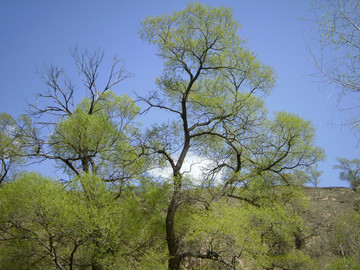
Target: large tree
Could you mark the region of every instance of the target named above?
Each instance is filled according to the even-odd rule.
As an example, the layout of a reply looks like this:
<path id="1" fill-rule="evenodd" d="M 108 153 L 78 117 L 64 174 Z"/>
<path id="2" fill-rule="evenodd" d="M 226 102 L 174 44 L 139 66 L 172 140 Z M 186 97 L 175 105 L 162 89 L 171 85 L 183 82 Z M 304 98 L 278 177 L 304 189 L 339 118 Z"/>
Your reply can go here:
<path id="1" fill-rule="evenodd" d="M 285 112 L 279 112 L 272 116 L 266 110 L 264 100 L 275 84 L 274 70 L 259 61 L 253 53 L 245 47 L 245 41 L 238 36 L 239 25 L 228 8 L 215 8 L 191 2 L 184 10 L 144 20 L 140 32 L 142 38 L 154 44 L 164 62 L 163 74 L 156 79 L 158 89 L 147 97 L 138 97 L 146 106 L 145 111 L 158 109 L 169 114 L 168 122 L 160 122 L 141 132 L 135 121 L 140 109 L 130 97 L 116 95 L 113 88 L 129 75 L 118 62 L 114 61 L 108 77 L 104 79 L 98 75 L 103 57 L 102 51 L 75 50 L 73 56 L 87 96 L 80 96 L 78 90 L 61 69 L 54 66 L 45 68 L 42 77 L 48 88 L 39 95 L 38 101 L 30 104 L 31 114 L 4 131 L 16 131 L 13 136 L 22 148 L 18 155 L 39 160 L 52 160 L 69 178 L 65 186 L 35 174 L 25 174 L 0 190 L 0 247 L 7 255 L 0 258 L 0 265 L 5 266 L 17 261 L 19 269 L 28 263 L 44 268 L 73 269 L 79 267 L 96 269 L 129 268 L 160 268 L 179 269 L 182 265 L 188 267 L 222 267 L 234 269 L 245 266 L 261 268 L 304 268 L 307 258 L 301 251 L 305 230 L 297 213 L 302 205 L 294 170 L 307 169 L 323 158 L 323 151 L 314 145 L 315 132 L 310 122 Z M 156 174 L 152 168 L 167 165 L 173 174 L 163 182 L 152 181 Z M 200 159 L 201 174 L 197 176 L 190 173 Z M 18 245 L 25 245 L 23 254 Z"/>
<path id="2" fill-rule="evenodd" d="M 221 182 L 222 187 L 217 197 L 229 196 L 258 207 L 257 198 L 236 193 L 240 190 L 235 188 L 241 186 L 248 189 L 252 182 L 291 183 L 287 176 L 292 169 L 310 166 L 323 157 L 322 150 L 313 146 L 314 130 L 310 123 L 288 113 L 280 112 L 272 119 L 268 119 L 262 98 L 269 93 L 274 84 L 275 78 L 273 69 L 261 63 L 251 51 L 245 48 L 245 41 L 238 36 L 239 24 L 234 20 L 231 10 L 223 7 L 216 8 L 191 2 L 185 9 L 169 15 L 150 17 L 142 21 L 141 37 L 156 46 L 158 55 L 164 60 L 164 73 L 155 80 L 159 89 L 147 97 L 140 98 L 151 108 L 158 108 L 174 116 L 167 123 L 158 124 L 147 131 L 144 146 L 163 157 L 171 167 L 173 190 L 166 214 L 166 234 L 169 253 L 169 269 L 179 269 L 185 258 L 199 258 L 218 261 L 232 267 L 236 267 L 236 257 L 231 263 L 223 260 L 219 250 L 209 249 L 202 247 L 187 249 L 177 216 L 186 206 L 202 201 L 206 207 L 208 203 L 201 195 L 190 196 L 186 190 L 189 183 L 208 182 L 212 187 Z M 208 165 L 202 178 L 192 182 L 183 165 L 191 153 L 209 161 Z"/>

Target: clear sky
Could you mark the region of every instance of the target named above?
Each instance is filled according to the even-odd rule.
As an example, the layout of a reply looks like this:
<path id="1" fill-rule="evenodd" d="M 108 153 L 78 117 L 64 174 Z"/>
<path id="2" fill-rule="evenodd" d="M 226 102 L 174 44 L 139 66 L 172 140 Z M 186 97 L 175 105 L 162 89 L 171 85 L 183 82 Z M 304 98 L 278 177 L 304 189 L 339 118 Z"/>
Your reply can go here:
<path id="1" fill-rule="evenodd" d="M 65 68 L 68 72 L 69 77 L 78 80 L 70 53 L 70 49 L 76 46 L 90 50 L 101 48 L 105 51 L 104 69 L 109 66 L 114 55 L 124 60 L 127 69 L 134 75 L 116 87 L 113 92 L 120 94 L 124 93 L 134 96 L 133 92 L 146 95 L 147 92 L 154 89 L 154 78 L 161 73 L 162 67 L 161 61 L 156 57 L 154 48 L 139 39 L 138 32 L 141 21 L 147 16 L 159 15 L 184 8 L 188 1 L 183 0 L 47 0 L 0 0 L 0 112 L 6 112 L 16 117 L 26 109 L 25 100 L 34 101 L 36 94 L 44 90 L 44 85 L 36 73 L 45 64 L 51 63 Z M 306 45 L 312 30 L 312 23 L 303 19 L 312 19 L 311 0 L 232 0 L 201 0 L 200 2 L 218 6 L 222 5 L 232 7 L 235 17 L 243 27 L 238 34 L 247 41 L 247 46 L 257 54 L 258 58 L 275 69 L 278 79 L 272 95 L 267 99 L 268 108 L 272 111 L 285 110 L 299 115 L 306 120 L 311 120 L 317 131 L 317 143 L 326 150 L 327 161 L 319 165 L 324 172 L 320 186 L 349 186 L 338 179 L 339 172 L 333 169 L 336 157 L 345 157 L 351 159 L 358 157 L 357 140 L 347 128 L 339 125 L 346 116 L 336 108 L 337 98 L 333 88 L 321 85 L 313 75 L 316 71 L 309 58 Z"/>

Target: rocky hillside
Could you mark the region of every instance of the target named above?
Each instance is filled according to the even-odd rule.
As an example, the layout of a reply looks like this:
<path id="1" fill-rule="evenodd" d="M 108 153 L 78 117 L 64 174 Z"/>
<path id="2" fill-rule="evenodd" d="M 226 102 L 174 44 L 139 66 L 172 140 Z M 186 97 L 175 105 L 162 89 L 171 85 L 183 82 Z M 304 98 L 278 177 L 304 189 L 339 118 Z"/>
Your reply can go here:
<path id="1" fill-rule="evenodd" d="M 309 209 L 304 214 L 307 226 L 307 231 L 303 233 L 303 246 L 307 251 L 319 264 L 319 269 L 326 269 L 330 262 L 337 258 L 342 258 L 342 255 L 347 255 L 348 249 L 352 250 L 355 247 L 349 247 L 350 243 L 339 243 L 338 236 L 342 234 L 345 236 L 349 235 L 353 245 L 357 248 L 360 248 L 360 242 L 355 243 L 360 240 L 352 236 L 360 236 L 358 228 L 351 225 L 345 226 L 339 230 L 339 223 L 342 219 L 346 222 L 348 216 L 350 216 L 354 213 L 360 199 L 360 194 L 348 188 L 339 187 L 325 188 L 317 188 L 305 187 L 305 193 L 310 201 Z"/>

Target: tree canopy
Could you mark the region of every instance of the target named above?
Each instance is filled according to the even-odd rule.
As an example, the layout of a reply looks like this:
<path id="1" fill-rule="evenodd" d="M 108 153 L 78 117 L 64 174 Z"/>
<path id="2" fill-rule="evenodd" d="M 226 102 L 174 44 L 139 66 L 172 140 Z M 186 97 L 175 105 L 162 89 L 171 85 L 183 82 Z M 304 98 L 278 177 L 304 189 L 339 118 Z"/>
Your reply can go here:
<path id="1" fill-rule="evenodd" d="M 223 175 L 220 198 L 225 195 L 241 198 L 245 201 L 253 201 L 246 197 L 237 196 L 235 187 L 246 187 L 257 178 L 261 181 L 272 181 L 276 179 L 281 183 L 289 183 L 286 173 L 293 169 L 310 166 L 323 158 L 323 151 L 314 145 L 314 131 L 310 123 L 285 112 L 280 112 L 272 119 L 268 119 L 263 100 L 274 84 L 275 78 L 273 69 L 261 63 L 251 51 L 245 48 L 245 41 L 238 36 L 239 24 L 234 20 L 231 10 L 227 8 L 215 8 L 197 3 L 190 3 L 185 10 L 162 16 L 150 17 L 142 22 L 141 37 L 156 46 L 159 57 L 164 60 L 163 74 L 156 79 L 158 89 L 148 97 L 140 98 L 151 108 L 158 108 L 175 115 L 174 123 L 155 127 L 147 132 L 146 147 L 163 157 L 172 169 L 173 179 L 173 191 L 166 218 L 167 243 L 169 251 L 169 269 L 179 269 L 182 259 L 187 257 L 215 260 L 236 267 L 236 257 L 231 258 L 232 263 L 224 262 L 220 253 L 214 250 L 200 251 L 189 251 L 184 248 L 182 236 L 178 235 L 176 229 L 176 215 L 179 210 L 190 199 L 183 195 L 184 174 L 183 165 L 190 151 L 204 158 L 212 160 L 214 166 L 207 168 L 208 173 L 204 175 L 204 179 L 217 179 L 215 175 Z M 200 200 L 196 197 L 189 201 Z"/>
<path id="2" fill-rule="evenodd" d="M 348 181 L 352 189 L 356 190 L 359 188 L 360 184 L 360 160 L 356 159 L 350 160 L 346 158 L 337 158 L 337 161 L 340 163 L 334 166 L 335 169 L 340 169 L 341 171 L 339 177 L 340 179 L 344 181 Z"/>
<path id="3" fill-rule="evenodd" d="M 0 266 L 5 268 L 12 264 L 19 269 L 88 269 L 149 268 L 172 269 L 204 267 L 219 267 L 235 269 L 246 267 L 300 269 L 310 264 L 310 258 L 300 250 L 305 230 L 298 212 L 306 204 L 299 186 L 303 183 L 293 175 L 302 175 L 324 158 L 324 151 L 315 144 L 315 130 L 311 123 L 287 112 L 268 113 L 265 106 L 265 98 L 273 89 L 276 77 L 272 68 L 264 64 L 246 46 L 245 39 L 238 35 L 239 25 L 229 8 L 207 6 L 190 2 L 185 9 L 172 14 L 145 18 L 141 25 L 140 37 L 156 47 L 158 55 L 164 62 L 163 72 L 156 79 L 157 89 L 147 96 L 137 95 L 137 103 L 129 96 L 116 94 L 113 88 L 130 75 L 115 58 L 107 79 L 99 81 L 99 67 L 103 58 L 102 51 L 73 50 L 73 56 L 86 94 L 79 98 L 78 87 L 68 79 L 63 69 L 53 66 L 45 67 L 42 78 L 48 88 L 39 94 L 38 101 L 30 104 L 30 113 L 17 122 L 7 115 L 3 115 L 0 138 L 6 142 L 1 146 L 3 165 L 2 174 L 6 175 L 13 156 L 37 161 L 52 160 L 67 178 L 60 181 L 32 173 L 21 174 L 10 181 L 0 189 L 0 250 L 7 256 L 0 256 Z M 141 127 L 137 121 L 140 113 L 152 113 L 155 108 L 172 115 L 167 121 Z M 191 173 L 195 157 L 206 161 L 201 174 L 196 176 Z M 171 169 L 171 176 L 157 176 L 152 169 L 167 167 Z M 192 164 L 190 171 L 185 166 L 186 162 Z M 141 112 L 140 104 L 146 107 Z"/>

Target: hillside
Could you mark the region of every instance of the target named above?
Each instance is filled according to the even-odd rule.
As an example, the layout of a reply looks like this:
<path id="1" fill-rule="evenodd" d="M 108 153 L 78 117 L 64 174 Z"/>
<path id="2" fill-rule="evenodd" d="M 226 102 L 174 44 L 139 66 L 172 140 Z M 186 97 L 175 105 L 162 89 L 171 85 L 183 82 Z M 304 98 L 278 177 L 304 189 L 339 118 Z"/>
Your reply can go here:
<path id="1" fill-rule="evenodd" d="M 348 247 L 347 243 L 343 243 L 342 246 L 336 241 L 337 237 L 336 232 L 346 238 L 347 235 L 354 235 L 359 236 L 358 227 L 347 227 L 341 228 L 345 231 L 339 231 L 336 226 L 341 218 L 354 213 L 356 208 L 356 205 L 360 198 L 360 194 L 351 189 L 342 187 L 322 188 L 317 188 L 305 187 L 305 193 L 310 201 L 310 208 L 304 213 L 304 216 L 308 230 L 304 235 L 304 243 L 303 247 L 319 264 L 319 269 L 326 269 L 330 262 L 338 257 L 338 258 L 342 258 L 342 253 L 345 254 Z M 353 243 L 358 249 L 360 246 L 359 239 L 353 238 Z"/>

